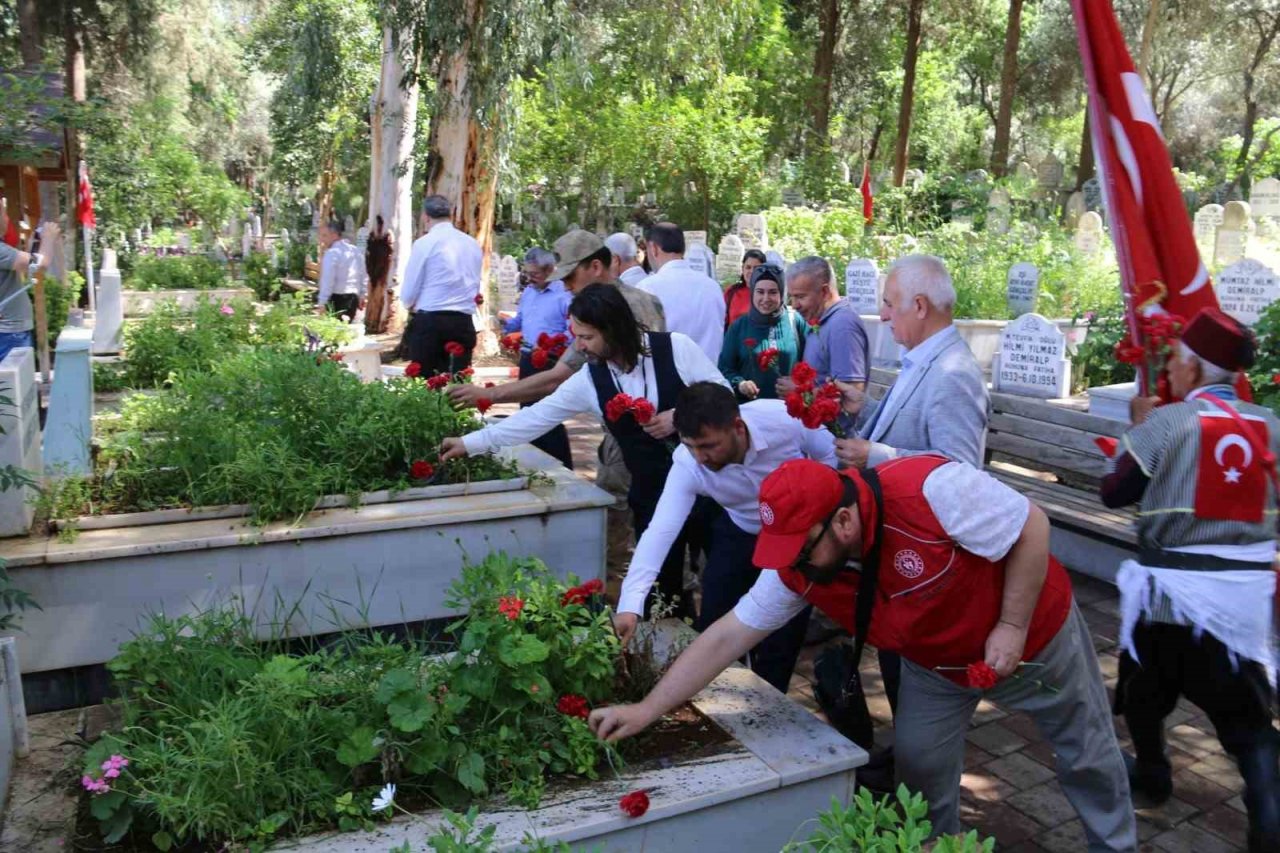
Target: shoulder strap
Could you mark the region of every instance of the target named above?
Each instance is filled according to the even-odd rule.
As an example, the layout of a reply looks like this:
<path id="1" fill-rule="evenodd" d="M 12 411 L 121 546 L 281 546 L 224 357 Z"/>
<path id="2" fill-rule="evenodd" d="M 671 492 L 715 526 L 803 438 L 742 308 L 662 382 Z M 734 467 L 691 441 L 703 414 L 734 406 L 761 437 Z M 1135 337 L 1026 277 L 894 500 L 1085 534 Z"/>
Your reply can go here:
<path id="1" fill-rule="evenodd" d="M 855 605 L 855 619 L 854 666 L 858 665 L 867 639 L 878 588 L 878 577 L 881 545 L 883 540 L 884 506 L 879 476 L 873 468 L 868 468 L 860 473 L 870 489 L 875 506 L 874 538 L 872 546 L 863 562 Z"/>

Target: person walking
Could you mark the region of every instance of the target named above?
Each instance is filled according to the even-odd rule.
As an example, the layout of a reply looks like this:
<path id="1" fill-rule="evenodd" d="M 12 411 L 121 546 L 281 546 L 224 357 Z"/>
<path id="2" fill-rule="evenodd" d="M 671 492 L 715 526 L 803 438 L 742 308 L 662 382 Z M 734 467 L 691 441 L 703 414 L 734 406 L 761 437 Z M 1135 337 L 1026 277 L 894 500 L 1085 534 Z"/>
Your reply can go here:
<path id="1" fill-rule="evenodd" d="M 751 306 L 748 312 L 732 323 L 726 333 L 718 365 L 741 401 L 778 398 L 776 384 L 779 377 L 788 375 L 792 367 L 802 359 L 807 328 L 803 319 L 786 304 L 785 278 L 781 269 L 772 265 L 756 265 L 751 276 Z"/>
<path id="2" fill-rule="evenodd" d="M 451 222 L 452 206 L 444 196 L 434 195 L 424 199 L 422 211 L 425 223 L 424 234 L 413 243 L 406 267 L 401 299 L 411 316 L 405 332 L 408 359 L 420 363 L 424 377 L 446 372 L 456 372 L 469 366 L 476 341 L 474 317 L 479 292 L 482 254 L 479 244 L 473 237 L 456 229 Z M 461 345 L 462 355 L 452 354 L 445 348 L 451 343 Z"/>
<path id="3" fill-rule="evenodd" d="M 356 247 L 344 238 L 344 225 L 334 217 L 318 229 L 318 242 L 324 248 L 318 285 L 317 310 L 321 313 L 330 312 L 345 319 L 348 323 L 353 322 L 357 312 L 365 304 L 367 277 L 365 271 L 364 259 Z"/>

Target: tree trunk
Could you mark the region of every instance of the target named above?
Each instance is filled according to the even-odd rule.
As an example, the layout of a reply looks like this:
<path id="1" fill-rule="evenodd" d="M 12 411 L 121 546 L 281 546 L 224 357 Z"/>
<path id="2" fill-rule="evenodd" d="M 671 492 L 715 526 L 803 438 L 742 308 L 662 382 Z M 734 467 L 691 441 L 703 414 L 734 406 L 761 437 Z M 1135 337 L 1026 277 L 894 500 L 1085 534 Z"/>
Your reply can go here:
<path id="1" fill-rule="evenodd" d="M 1076 183 L 1075 187 L 1076 191 L 1080 191 L 1085 183 L 1094 175 L 1095 168 L 1089 112 L 1086 104 L 1081 141 Z"/>
<path id="2" fill-rule="evenodd" d="M 923 0 L 910 0 L 908 11 L 907 36 L 903 67 L 904 71 L 903 89 L 901 97 L 898 125 L 898 134 L 895 145 L 894 186 L 902 187 L 908 162 L 909 140 L 916 68 L 921 38 Z"/>
<path id="3" fill-rule="evenodd" d="M 389 279 L 401 284 L 413 238 L 413 159 L 419 90 L 416 79 L 406 87 L 403 83 L 409 71 L 416 75 L 417 57 L 411 58 L 407 69 L 400 51 L 407 40 L 387 27 L 384 31 L 381 73 L 371 112 L 371 133 L 372 141 L 368 220 L 367 225 L 372 233 L 379 215 L 391 238 L 392 254 L 389 270 L 376 282 L 371 276 L 366 326 L 371 331 L 384 331 L 394 307 L 391 301 L 384 298 Z"/>
<path id="4" fill-rule="evenodd" d="M 84 103 L 87 98 L 86 64 L 84 46 L 84 33 L 82 24 L 77 18 L 74 4 L 68 3 L 64 5 L 64 28 L 66 93 L 74 103 Z M 65 154 L 67 181 L 66 185 L 68 218 L 64 233 L 66 237 L 66 255 L 70 262 L 69 269 L 74 269 L 77 264 L 78 224 L 76 215 L 78 204 L 78 165 L 83 147 L 82 133 L 79 128 L 69 124 L 66 131 Z M 81 296 L 81 304 L 88 305 L 88 292 Z M 88 269 L 84 274 L 88 281 Z"/>
<path id="5" fill-rule="evenodd" d="M 1255 50 L 1250 65 L 1244 70 L 1244 85 L 1243 98 L 1245 110 L 1241 128 L 1242 144 L 1235 165 L 1235 174 L 1231 186 L 1242 185 L 1247 188 L 1249 184 L 1251 168 L 1249 156 L 1254 136 L 1254 126 L 1257 120 L 1259 109 L 1256 92 L 1256 74 L 1268 56 L 1272 45 L 1280 31 L 1280 13 L 1268 22 L 1260 18 L 1254 20 L 1258 27 L 1259 42 Z"/>
<path id="6" fill-rule="evenodd" d="M 1023 0 L 1010 0 L 1002 65 L 1000 97 L 996 120 L 991 162 L 991 171 L 997 178 L 1007 175 L 1013 104 L 1017 82 L 1017 57 L 1020 38 L 1020 22 Z"/>
<path id="7" fill-rule="evenodd" d="M 874 162 L 876 159 L 880 142 L 885 126 L 883 119 L 878 120 L 872 134 L 866 158 L 866 162 Z"/>
<path id="8" fill-rule="evenodd" d="M 29 67 L 40 65 L 42 59 L 41 42 L 36 0 L 17 0 L 17 9 L 20 37 L 20 50 L 24 66 Z"/>
<path id="9" fill-rule="evenodd" d="M 1137 65 L 1137 69 L 1149 92 L 1151 89 L 1150 60 L 1154 35 L 1158 22 L 1161 0 L 1150 0 L 1141 36 Z"/>
<path id="10" fill-rule="evenodd" d="M 817 152 L 825 152 L 829 146 L 829 136 L 832 84 L 835 59 L 835 50 L 840 34 L 840 0 L 821 0 L 819 11 L 820 39 L 815 51 L 814 70 L 814 91 L 811 105 L 814 139 Z"/>

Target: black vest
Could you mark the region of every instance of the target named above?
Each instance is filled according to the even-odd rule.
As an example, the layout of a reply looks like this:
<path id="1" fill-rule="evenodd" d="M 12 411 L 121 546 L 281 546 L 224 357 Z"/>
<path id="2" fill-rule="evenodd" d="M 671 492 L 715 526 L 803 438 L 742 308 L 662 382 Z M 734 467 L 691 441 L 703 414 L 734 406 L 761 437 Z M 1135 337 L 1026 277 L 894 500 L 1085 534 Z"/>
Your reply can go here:
<path id="1" fill-rule="evenodd" d="M 666 442 L 650 437 L 629 413 L 614 422 L 605 419 L 605 425 L 618 443 L 631 478 L 628 501 L 633 508 L 640 506 L 655 507 L 660 496 L 672 463 L 671 451 Z M 675 366 L 670 334 L 649 332 L 648 343 L 656 379 L 658 400 L 657 412 L 664 412 L 674 408 L 677 396 L 685 386 Z M 589 363 L 589 369 L 602 413 L 606 410 L 607 403 L 620 392 L 606 363 Z"/>

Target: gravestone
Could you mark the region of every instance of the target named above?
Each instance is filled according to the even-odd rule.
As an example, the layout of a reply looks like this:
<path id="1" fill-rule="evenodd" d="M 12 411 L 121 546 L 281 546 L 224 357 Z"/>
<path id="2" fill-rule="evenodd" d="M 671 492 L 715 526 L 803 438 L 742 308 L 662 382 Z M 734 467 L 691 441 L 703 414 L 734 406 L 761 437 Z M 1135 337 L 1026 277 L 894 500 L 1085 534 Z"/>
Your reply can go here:
<path id="1" fill-rule="evenodd" d="M 261 215 L 254 213 L 251 219 L 252 233 L 254 240 L 260 240 L 263 236 Z"/>
<path id="2" fill-rule="evenodd" d="M 65 326 L 59 335 L 55 347 L 57 368 L 50 392 L 43 450 L 43 468 L 47 476 L 85 476 L 91 472 L 90 448 L 93 389 L 90 355 L 93 334 L 90 329 Z"/>
<path id="3" fill-rule="evenodd" d="M 989 195 L 986 219 L 986 227 L 987 231 L 998 234 L 1003 234 L 1009 232 L 1011 202 L 1008 192 L 1001 188 L 997 188 Z"/>
<path id="4" fill-rule="evenodd" d="M 856 258 L 850 261 L 845 270 L 845 295 L 859 315 L 879 315 L 880 303 L 881 296 L 878 270 L 874 262 L 869 259 Z"/>
<path id="5" fill-rule="evenodd" d="M 656 193 L 651 192 L 644 194 L 643 198 L 644 206 L 653 207 L 657 205 Z"/>
<path id="6" fill-rule="evenodd" d="M 1055 324 L 1036 313 L 1025 314 L 1010 322 L 1001 332 L 998 350 L 992 364 L 993 391 L 1044 398 L 1064 398 L 1070 395 L 1071 362 L 1066 356 L 1066 337 Z"/>
<path id="7" fill-rule="evenodd" d="M 912 189 L 918 189 L 924 184 L 926 177 L 924 172 L 918 169 L 909 169 L 904 174 L 904 184 L 908 186 Z"/>
<path id="8" fill-rule="evenodd" d="M 1036 179 L 1036 172 L 1027 161 L 1021 160 L 1015 166 L 1013 172 L 1015 177 L 1020 180 L 1030 181 Z"/>
<path id="9" fill-rule="evenodd" d="M 356 233 L 355 244 L 362 258 L 367 249 L 370 230 L 365 226 L 361 226 Z"/>
<path id="10" fill-rule="evenodd" d="M 633 238 L 638 241 L 643 240 L 644 236 L 644 229 L 639 224 L 631 223 L 628 227 L 628 231 Z"/>
<path id="11" fill-rule="evenodd" d="M 842 182 L 847 184 L 852 182 L 852 177 L 853 173 L 849 163 L 845 162 L 840 163 L 841 178 Z"/>
<path id="12" fill-rule="evenodd" d="M 1223 223 L 1224 209 L 1221 204 L 1207 204 L 1199 209 L 1194 216 L 1194 233 L 1197 243 L 1210 249 L 1215 245 L 1217 229 Z"/>
<path id="13" fill-rule="evenodd" d="M 1082 191 L 1084 195 L 1085 204 L 1088 210 L 1096 211 L 1102 208 L 1102 193 L 1100 184 L 1097 178 L 1089 178 L 1082 186 Z"/>
<path id="14" fill-rule="evenodd" d="M 8 399 L 0 401 L 0 424 L 4 431 L 0 435 L 0 467 L 11 466 L 34 473 L 40 469 L 40 452 L 39 397 L 35 379 L 35 349 L 28 347 L 19 347 L 11 350 L 0 362 L 0 396 Z M 0 537 L 26 535 L 33 520 L 35 500 L 39 493 L 33 486 L 0 491 Z"/>
<path id="15" fill-rule="evenodd" d="M 1076 191 L 1069 196 L 1065 207 L 1067 227 L 1074 229 L 1078 223 L 1079 219 L 1088 209 L 1086 205 L 1084 196 L 1082 192 Z"/>
<path id="16" fill-rule="evenodd" d="M 1010 313 L 1016 317 L 1034 312 L 1038 298 L 1039 270 L 1033 263 L 1021 262 L 1010 267 L 1007 276 L 1007 302 Z"/>
<path id="17" fill-rule="evenodd" d="M 97 283 L 98 288 L 95 319 L 92 335 L 92 352 L 96 354 L 117 353 L 121 348 L 121 334 L 123 323 L 123 306 L 121 292 L 121 275 L 117 267 L 116 252 L 109 248 L 102 251 L 102 266 L 99 272 Z"/>
<path id="18" fill-rule="evenodd" d="M 968 228 L 972 227 L 973 219 L 972 214 L 968 212 L 968 207 L 966 202 L 960 199 L 954 199 L 951 203 L 951 222 L 963 227 Z"/>
<path id="19" fill-rule="evenodd" d="M 707 231 L 684 231 L 686 246 L 696 243 L 707 245 Z"/>
<path id="20" fill-rule="evenodd" d="M 517 308 L 519 294 L 519 265 L 514 257 L 509 255 L 499 258 L 496 273 L 498 311 L 514 312 Z"/>
<path id="21" fill-rule="evenodd" d="M 1241 201 L 1229 201 L 1223 208 L 1223 221 L 1217 230 L 1214 247 L 1214 258 L 1217 265 L 1230 265 L 1244 257 L 1251 212 L 1248 203 Z"/>
<path id="22" fill-rule="evenodd" d="M 782 192 L 782 198 L 784 206 L 793 207 L 803 206 L 806 200 L 802 191 L 795 187 L 785 187 Z"/>
<path id="23" fill-rule="evenodd" d="M 761 214 L 751 214 L 743 213 L 738 215 L 736 226 L 736 233 L 742 241 L 744 249 L 767 249 L 768 244 L 767 235 L 767 227 L 765 217 Z"/>
<path id="24" fill-rule="evenodd" d="M 1064 174 L 1064 166 L 1053 153 L 1051 153 L 1039 163 L 1036 172 L 1037 182 L 1041 188 L 1054 189 L 1061 185 Z"/>
<path id="25" fill-rule="evenodd" d="M 242 249 L 242 257 L 248 258 L 252 250 L 253 245 L 252 228 L 251 223 L 247 221 L 244 224 L 244 229 L 242 233 L 241 245 Z"/>
<path id="26" fill-rule="evenodd" d="M 1252 215 L 1258 217 L 1280 217 L 1280 181 L 1275 178 L 1265 178 L 1254 183 L 1252 187 L 1249 202 Z"/>
<path id="27" fill-rule="evenodd" d="M 190 235 L 187 231 L 183 231 L 178 235 L 177 244 L 179 248 L 185 251 L 190 251 L 191 247 L 191 239 Z"/>
<path id="28" fill-rule="evenodd" d="M 1245 259 L 1236 262 L 1221 270 L 1215 278 L 1215 287 L 1221 309 L 1244 324 L 1251 326 L 1255 325 L 1268 306 L 1280 296 L 1280 278 L 1268 267 L 1255 259 Z"/>
<path id="29" fill-rule="evenodd" d="M 692 268 L 712 279 L 716 279 L 715 256 L 703 242 L 697 242 L 686 246 L 685 259 Z"/>
<path id="30" fill-rule="evenodd" d="M 966 182 L 975 185 L 982 185 L 990 183 L 990 174 L 984 169 L 979 168 L 968 172 L 965 177 Z"/>
<path id="31" fill-rule="evenodd" d="M 726 234 L 721 238 L 716 255 L 716 278 L 721 281 L 735 278 L 740 275 L 745 249 L 742 241 L 736 234 Z"/>
<path id="32" fill-rule="evenodd" d="M 349 214 L 347 214 L 344 219 L 343 225 L 344 227 L 344 235 L 349 237 L 356 231 L 353 217 Z"/>
<path id="33" fill-rule="evenodd" d="M 1101 216 L 1096 212 L 1090 209 L 1082 215 L 1077 223 L 1074 240 L 1077 249 L 1087 255 L 1094 255 L 1102 248 L 1103 226 Z"/>

